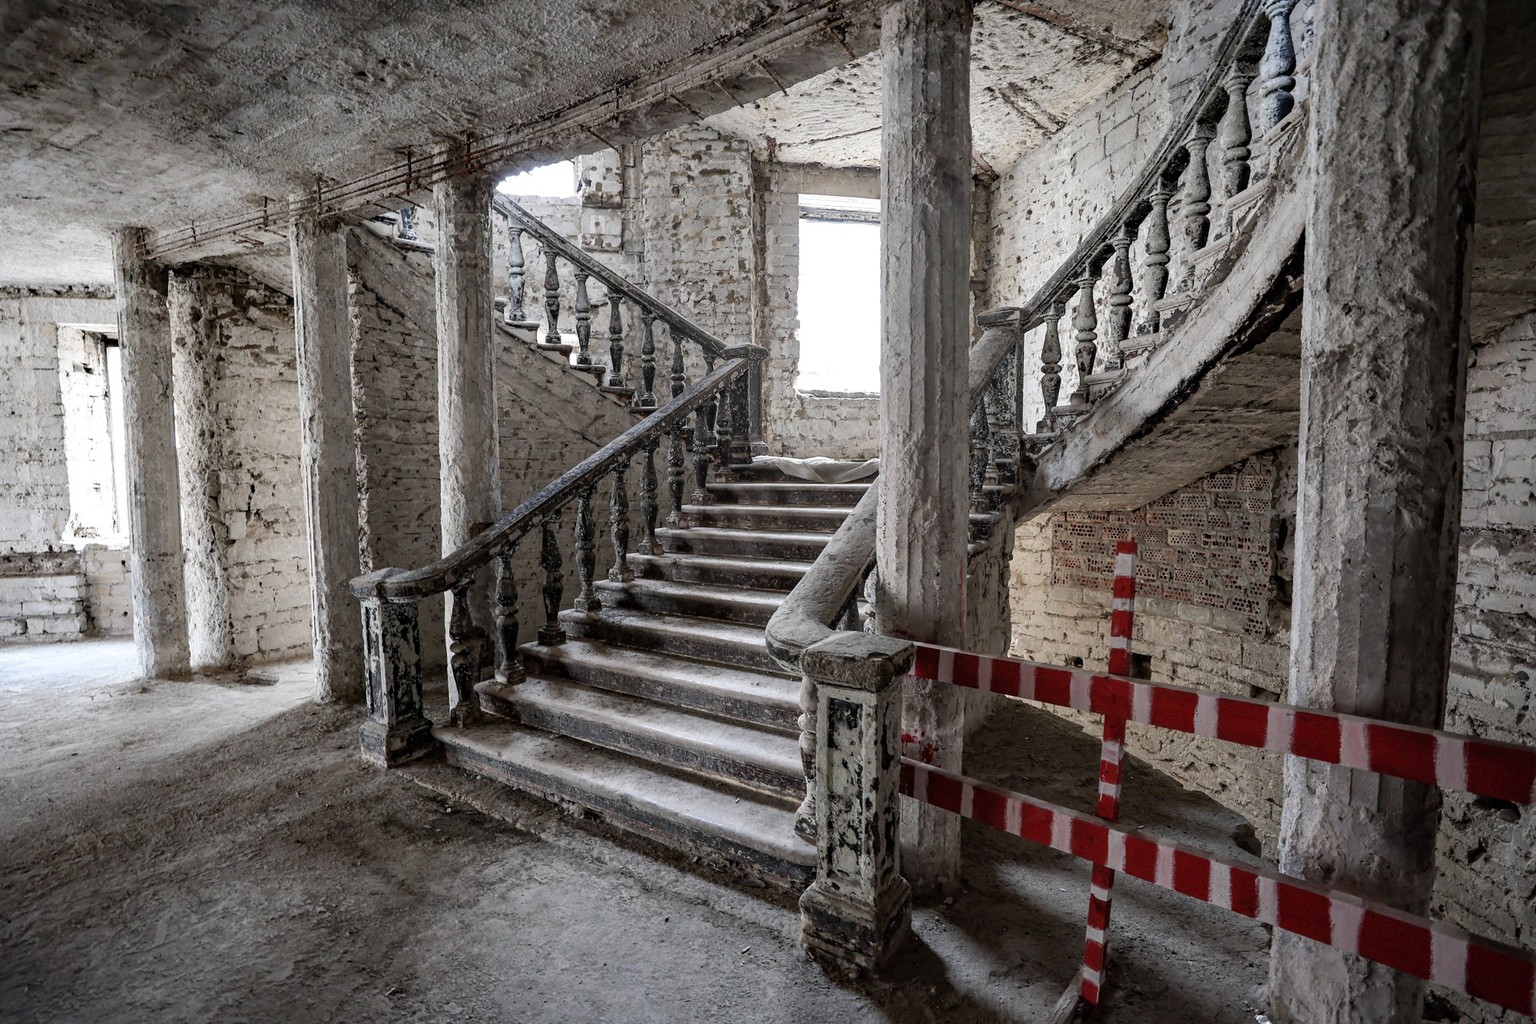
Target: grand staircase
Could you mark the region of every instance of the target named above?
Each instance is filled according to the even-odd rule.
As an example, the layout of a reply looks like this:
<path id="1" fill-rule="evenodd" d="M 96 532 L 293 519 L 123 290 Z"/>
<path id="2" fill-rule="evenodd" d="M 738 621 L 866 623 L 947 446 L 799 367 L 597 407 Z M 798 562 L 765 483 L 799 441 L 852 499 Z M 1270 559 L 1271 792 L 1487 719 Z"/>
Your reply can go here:
<path id="1" fill-rule="evenodd" d="M 731 475 L 742 478 L 708 484 L 709 504 L 683 506 L 692 526 L 656 530 L 657 553 L 631 555 L 634 580 L 596 582 L 601 609 L 560 612 L 561 643 L 525 643 L 518 652 L 526 678 L 514 683 L 484 682 L 477 687 L 482 708 L 494 722 L 436 729 L 448 762 L 545 797 L 590 809 L 621 826 L 681 849 L 713 852 L 756 873 L 794 885 L 808 881 L 815 849 L 793 835 L 794 811 L 805 791 L 799 748 L 799 679 L 783 671 L 766 650 L 763 627 L 870 485 L 797 482 L 742 466 Z"/>

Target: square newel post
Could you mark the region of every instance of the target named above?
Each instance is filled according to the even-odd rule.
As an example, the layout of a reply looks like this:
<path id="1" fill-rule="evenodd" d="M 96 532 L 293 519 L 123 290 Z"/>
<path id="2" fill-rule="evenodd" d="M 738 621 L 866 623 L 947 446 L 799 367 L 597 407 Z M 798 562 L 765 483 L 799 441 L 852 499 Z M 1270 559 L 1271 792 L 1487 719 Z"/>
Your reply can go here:
<path id="1" fill-rule="evenodd" d="M 814 954 L 860 973 L 875 969 L 898 948 L 909 930 L 911 892 L 900 872 L 900 681 L 912 664 L 913 648 L 909 642 L 869 634 L 845 632 L 834 635 L 808 648 L 801 657 L 801 669 L 817 689 L 817 742 L 816 805 L 818 858 L 816 879 L 801 897 L 802 941 Z"/>
<path id="2" fill-rule="evenodd" d="M 382 594 L 382 584 L 404 570 L 387 568 L 358 578 L 351 587 L 362 603 L 367 718 L 360 730 L 360 746 L 364 758 L 387 769 L 419 757 L 435 748 L 431 722 L 423 713 L 419 611 L 417 599 L 392 599 Z"/>

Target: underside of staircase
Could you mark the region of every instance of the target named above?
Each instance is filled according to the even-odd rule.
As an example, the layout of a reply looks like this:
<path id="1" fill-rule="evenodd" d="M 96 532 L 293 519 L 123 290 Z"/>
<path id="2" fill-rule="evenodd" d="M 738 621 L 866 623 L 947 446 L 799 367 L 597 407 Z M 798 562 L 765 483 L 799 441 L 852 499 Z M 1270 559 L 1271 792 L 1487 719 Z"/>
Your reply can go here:
<path id="1" fill-rule="evenodd" d="M 434 729 L 449 763 L 562 804 L 575 805 L 613 824 L 682 850 L 715 855 L 758 877 L 802 887 L 812 875 L 815 850 L 794 834 L 794 811 L 804 793 L 798 726 L 800 681 L 783 670 L 766 651 L 763 627 L 870 485 L 808 483 L 742 465 L 728 481 L 709 484 L 710 504 L 684 506 L 689 525 L 657 528 L 657 551 L 629 556 L 635 579 L 597 583 L 600 610 L 562 612 L 563 643 L 527 643 L 518 650 L 526 679 L 513 683 L 485 682 L 477 688 L 488 723 Z"/>

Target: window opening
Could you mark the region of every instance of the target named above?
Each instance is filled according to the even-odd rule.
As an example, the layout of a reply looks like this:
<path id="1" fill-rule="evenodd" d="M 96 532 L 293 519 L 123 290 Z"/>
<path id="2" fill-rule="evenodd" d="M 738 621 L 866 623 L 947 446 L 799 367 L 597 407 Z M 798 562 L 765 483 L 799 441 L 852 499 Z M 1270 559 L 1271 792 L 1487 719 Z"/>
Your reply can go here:
<path id="1" fill-rule="evenodd" d="M 800 196 L 798 299 L 797 303 L 799 354 L 797 390 L 839 393 L 878 393 L 880 384 L 881 297 L 880 201 L 838 196 L 804 194 Z"/>
<path id="2" fill-rule="evenodd" d="M 579 175 L 575 159 L 560 161 L 532 168 L 504 179 L 498 186 L 498 191 L 509 196 L 536 196 L 548 198 L 565 198 L 576 197 L 579 193 Z"/>

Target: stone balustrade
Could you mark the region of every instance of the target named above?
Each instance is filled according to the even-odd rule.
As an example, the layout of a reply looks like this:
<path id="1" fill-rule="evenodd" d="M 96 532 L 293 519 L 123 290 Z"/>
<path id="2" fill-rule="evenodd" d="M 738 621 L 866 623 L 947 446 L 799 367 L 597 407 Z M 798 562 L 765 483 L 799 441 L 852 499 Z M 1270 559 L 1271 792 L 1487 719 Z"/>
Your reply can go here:
<path id="1" fill-rule="evenodd" d="M 606 530 L 614 552 L 608 578 L 624 582 L 634 579 L 628 561 L 634 527 L 639 527 L 633 550 L 658 554 L 655 531 L 659 522 L 689 526 L 685 505 L 708 502 L 708 480 L 728 475 L 752 377 L 767 353 L 751 345 L 706 352 L 707 373 L 690 388 L 681 371 L 680 343 L 673 342 L 672 399 L 457 550 L 420 570 L 385 568 L 358 578 L 350 587 L 363 605 L 368 717 L 361 734 L 364 755 L 389 767 L 425 753 L 434 744 L 423 708 L 418 604 L 431 596 L 449 593 L 449 702 L 453 722 L 466 725 L 478 718 L 477 686 L 490 680 L 515 685 L 525 677 L 516 651 L 521 618 L 514 555 L 520 544 L 537 535 L 542 604 L 537 643 L 552 647 L 566 640 L 559 618 L 567 571 L 573 563 L 579 586 L 574 608 L 593 613 L 602 607 L 595 583 L 600 528 L 597 512 L 605 503 L 610 515 Z M 495 572 L 489 607 L 476 607 L 476 578 Z M 568 548 L 560 534 L 566 511 L 574 506 L 574 535 Z M 638 521 L 631 523 L 630 479 L 638 468 Z M 669 452 L 665 491 L 656 458 L 664 444 Z"/>

